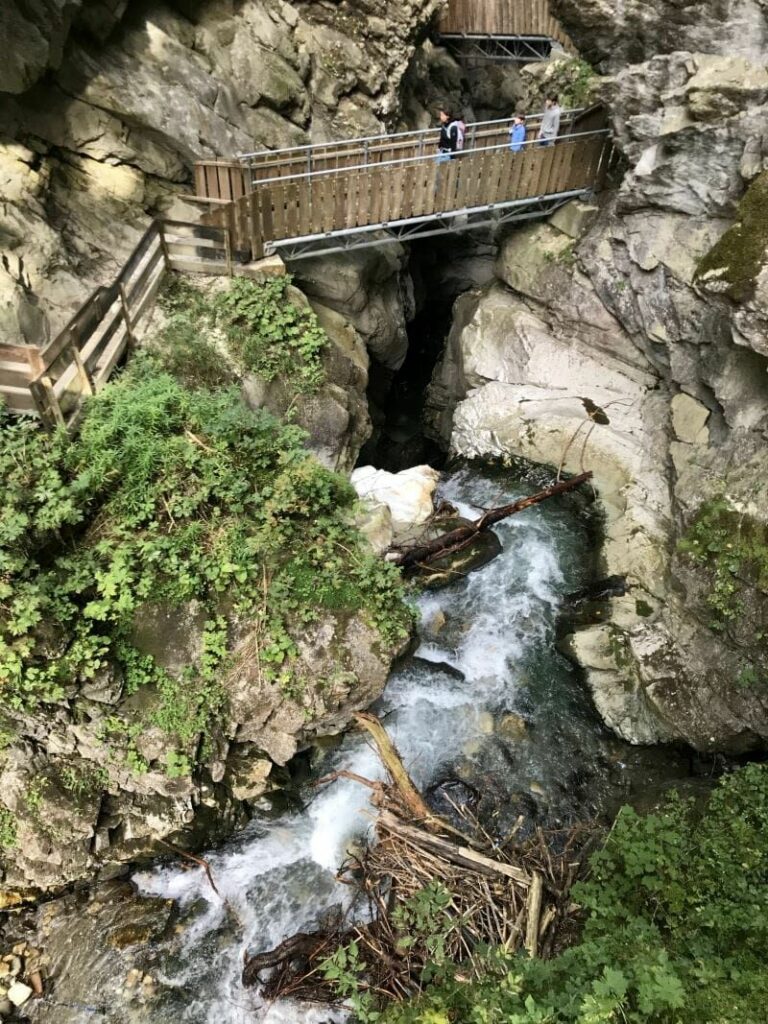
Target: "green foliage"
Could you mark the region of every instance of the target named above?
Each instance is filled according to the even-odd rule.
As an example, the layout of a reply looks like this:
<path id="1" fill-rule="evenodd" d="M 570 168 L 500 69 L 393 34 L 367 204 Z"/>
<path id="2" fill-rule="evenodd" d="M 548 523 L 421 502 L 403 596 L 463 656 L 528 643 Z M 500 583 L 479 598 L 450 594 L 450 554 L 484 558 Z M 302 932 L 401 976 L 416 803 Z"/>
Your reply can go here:
<path id="1" fill-rule="evenodd" d="M 364 965 L 360 957 L 358 944 L 354 940 L 347 945 L 336 950 L 334 954 L 323 962 L 320 968 L 326 981 L 332 982 L 340 998 L 346 1001 L 360 1024 L 372 1024 L 383 1016 L 375 1007 L 373 996 L 363 988 Z"/>
<path id="2" fill-rule="evenodd" d="M 736 512 L 724 496 L 718 496 L 702 505 L 679 545 L 680 550 L 686 553 L 695 563 L 706 567 L 713 575 L 713 585 L 707 600 L 713 611 L 715 628 L 735 619 L 742 611 L 741 593 L 746 582 L 768 592 L 768 530 L 749 516 Z"/>
<path id="3" fill-rule="evenodd" d="M 85 762 L 69 764 L 60 769 L 59 776 L 63 788 L 77 800 L 82 800 L 96 796 L 107 787 L 108 780 L 108 774 L 103 767 Z"/>
<path id="4" fill-rule="evenodd" d="M 736 511 L 723 496 L 718 496 L 701 506 L 679 545 L 679 549 L 695 564 L 711 573 L 712 581 L 706 600 L 712 612 L 711 628 L 719 632 L 738 625 L 743 615 L 754 603 L 753 588 L 768 593 L 768 528 L 750 516 Z M 749 653 L 734 681 L 741 688 L 764 688 L 768 679 L 768 647 L 765 632 L 753 628 Z"/>
<path id="5" fill-rule="evenodd" d="M 603 849 L 591 857 L 591 878 L 573 891 L 587 913 L 580 941 L 548 962 L 509 955 L 504 949 L 475 951 L 471 983 L 452 963 L 434 962 L 419 999 L 383 1009 L 381 1024 L 745 1024 L 764 1020 L 768 981 L 764 967 L 768 951 L 768 765 L 751 765 L 724 779 L 703 809 L 673 795 L 657 813 L 642 817 L 627 807 L 621 812 Z M 403 917 L 413 929 L 414 941 L 441 925 L 433 894 L 425 896 L 427 910 L 416 910 L 418 900 Z M 361 977 L 358 964 L 345 974 L 345 994 L 359 991 Z M 367 1009 L 381 1009 L 368 1001 Z"/>
<path id="6" fill-rule="evenodd" d="M 257 282 L 243 277 L 233 278 L 228 289 L 211 300 L 179 274 L 170 276 L 159 301 L 166 315 L 166 323 L 150 346 L 166 369 L 190 388 L 217 388 L 233 382 L 235 376 L 255 372 L 268 381 L 279 378 L 287 382 L 297 394 L 315 392 L 324 379 L 322 356 L 328 340 L 313 311 L 299 303 L 299 295 L 290 295 L 291 277 L 283 276 Z"/>
<path id="7" fill-rule="evenodd" d="M 388 645 L 407 635 L 410 619 L 398 571 L 373 557 L 350 523 L 356 495 L 346 480 L 321 467 L 305 450 L 301 431 L 242 405 L 237 389 L 188 389 L 148 357 L 135 357 L 128 371 L 89 403 L 77 438 L 44 434 L 27 421 L 7 422 L 0 432 L 0 470 L 5 506 L 0 532 L 0 674 L 4 701 L 16 710 L 61 700 L 68 688 L 117 663 L 123 672 L 127 697 L 148 686 L 157 693 L 139 719 L 136 711 L 115 716 L 104 737 L 127 744 L 129 762 L 137 772 L 147 768 L 134 743 L 146 724 L 161 726 L 177 744 L 166 768 L 178 775 L 203 734 L 225 709 L 220 683 L 229 651 L 228 621 L 249 621 L 259 632 L 258 657 L 264 677 L 299 695 L 302 689 L 292 661 L 296 651 L 292 628 L 316 619 L 323 610 L 365 613 Z M 134 644 L 135 623 L 156 605 L 184 608 L 193 601 L 208 613 L 199 658 L 174 677 Z"/>
<path id="8" fill-rule="evenodd" d="M 580 59 L 571 61 L 567 67 L 567 80 L 562 87 L 560 99 L 563 106 L 569 108 L 578 108 L 590 105 L 594 100 L 594 90 L 597 78 L 594 68 L 586 61 Z"/>
<path id="9" fill-rule="evenodd" d="M 285 275 L 257 283 L 244 278 L 235 278 L 229 290 L 217 297 L 215 306 L 219 321 L 226 332 L 230 347 L 247 370 L 254 371 L 268 381 L 280 378 L 289 381 L 298 394 L 315 391 L 323 380 L 322 354 L 328 340 L 313 311 L 307 307 L 300 307 L 290 300 L 287 292 L 291 279 Z"/>
<path id="10" fill-rule="evenodd" d="M 0 807 L 0 850 L 10 848 L 16 845 L 17 839 L 17 830 L 15 817 L 12 812 L 5 808 Z"/>

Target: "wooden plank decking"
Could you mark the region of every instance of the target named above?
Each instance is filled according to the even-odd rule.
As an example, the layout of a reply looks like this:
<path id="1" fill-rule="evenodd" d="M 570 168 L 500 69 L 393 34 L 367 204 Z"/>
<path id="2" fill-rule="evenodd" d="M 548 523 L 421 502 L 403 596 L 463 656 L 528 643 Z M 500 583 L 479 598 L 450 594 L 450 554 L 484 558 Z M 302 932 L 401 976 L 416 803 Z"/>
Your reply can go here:
<path id="1" fill-rule="evenodd" d="M 57 336 L 46 346 L 0 344 L 0 398 L 12 413 L 39 415 L 46 426 L 73 428 L 79 419 L 85 399 L 103 386 L 135 340 L 136 329 L 150 310 L 167 269 L 219 274 L 232 272 L 232 247 L 227 227 L 208 227 L 176 221 L 154 221 L 142 237 L 115 280 L 109 285 L 97 288 Z"/>
<path id="2" fill-rule="evenodd" d="M 434 156 L 379 167 L 373 166 L 261 184 L 232 204 L 213 206 L 204 216 L 204 223 L 221 228 L 234 224 L 233 244 L 237 250 L 250 251 L 254 259 L 264 256 L 268 242 L 339 232 L 439 214 L 599 187 L 613 149 L 605 129 L 584 135 L 566 136 L 548 148 L 529 143 L 522 152 L 513 155 L 507 147 L 466 152 L 450 162 L 438 164 Z"/>

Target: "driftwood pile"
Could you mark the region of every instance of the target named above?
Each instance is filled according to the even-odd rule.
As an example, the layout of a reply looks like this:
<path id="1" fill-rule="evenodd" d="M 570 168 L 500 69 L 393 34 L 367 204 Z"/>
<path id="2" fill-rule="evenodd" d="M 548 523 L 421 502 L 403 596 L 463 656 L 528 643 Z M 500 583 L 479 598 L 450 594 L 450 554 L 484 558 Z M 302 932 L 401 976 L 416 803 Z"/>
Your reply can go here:
<path id="1" fill-rule="evenodd" d="M 516 838 L 523 818 L 504 839 L 493 838 L 473 818 L 457 807 L 457 826 L 432 812 L 413 783 L 379 719 L 361 712 L 356 721 L 369 733 L 388 772 L 389 782 L 374 782 L 344 771 L 320 781 L 325 784 L 341 777 L 353 779 L 372 790 L 376 841 L 347 860 L 338 879 L 356 888 L 360 896 L 354 912 L 369 923 L 352 924 L 339 914 L 319 931 L 292 936 L 275 949 L 246 959 L 242 983 L 260 986 L 264 998 L 284 997 L 330 1003 L 338 999 L 337 990 L 325 977 L 324 963 L 340 947 L 355 941 L 366 987 L 384 1002 L 409 998 L 420 991 L 424 969 L 434 956 L 435 948 L 403 919 L 404 906 L 437 881 L 450 898 L 438 908 L 441 953 L 456 966 L 456 977 L 469 980 L 475 973 L 475 955 L 481 946 L 503 947 L 510 952 L 525 948 L 530 956 L 549 956 L 558 946 L 559 937 L 575 928 L 578 910 L 568 896 L 596 832 L 586 824 L 552 834 L 540 831 L 523 842 Z"/>

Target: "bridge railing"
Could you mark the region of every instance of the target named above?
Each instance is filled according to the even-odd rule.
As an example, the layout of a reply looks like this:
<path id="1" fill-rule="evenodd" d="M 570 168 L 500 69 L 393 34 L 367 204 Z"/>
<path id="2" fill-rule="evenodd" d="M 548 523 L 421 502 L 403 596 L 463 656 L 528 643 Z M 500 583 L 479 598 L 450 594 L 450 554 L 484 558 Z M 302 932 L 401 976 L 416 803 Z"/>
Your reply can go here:
<path id="1" fill-rule="evenodd" d="M 112 283 L 96 289 L 54 339 L 44 347 L 0 343 L 0 398 L 12 412 L 40 415 L 46 427 L 64 426 L 70 430 L 78 422 L 85 399 L 100 389 L 136 339 L 136 331 L 151 309 L 167 269 L 217 274 L 232 273 L 232 242 L 226 229 L 183 222 L 155 220 L 149 227 Z"/>
<path id="2" fill-rule="evenodd" d="M 438 216 L 447 212 L 500 206 L 524 199 L 578 192 L 601 186 L 613 148 L 607 128 L 561 137 L 555 145 L 544 147 L 529 141 L 519 153 L 510 153 L 508 143 L 477 149 L 442 163 L 434 158 L 402 158 L 376 165 L 361 165 L 342 171 L 316 171 L 285 180 L 277 178 L 264 183 L 232 203 L 214 206 L 204 217 L 204 223 L 226 228 L 236 249 L 260 259 L 278 241 L 328 237 L 358 229 L 372 231 L 403 222 Z"/>
<path id="3" fill-rule="evenodd" d="M 570 38 L 557 20 L 551 13 L 548 0 L 450 0 L 438 23 L 438 31 L 441 36 L 451 36 L 532 37 L 542 37 L 551 39 L 561 44 L 568 52 L 576 53 L 575 48 Z"/>
<path id="4" fill-rule="evenodd" d="M 198 161 L 195 165 L 195 188 L 197 197 L 213 201 L 230 201 L 238 199 L 263 181 L 278 178 L 288 178 L 316 171 L 339 171 L 362 165 L 384 164 L 397 159 L 418 158 L 435 154 L 440 130 L 432 127 L 422 130 L 366 137 L 244 154 L 235 160 Z M 507 139 L 511 118 L 505 118 L 468 124 L 466 130 L 464 152 L 504 143 Z M 561 117 L 561 133 L 565 134 L 573 129 L 584 112 L 583 107 L 564 111 Z M 535 113 L 526 117 L 529 136 L 538 131 L 543 113 Z"/>

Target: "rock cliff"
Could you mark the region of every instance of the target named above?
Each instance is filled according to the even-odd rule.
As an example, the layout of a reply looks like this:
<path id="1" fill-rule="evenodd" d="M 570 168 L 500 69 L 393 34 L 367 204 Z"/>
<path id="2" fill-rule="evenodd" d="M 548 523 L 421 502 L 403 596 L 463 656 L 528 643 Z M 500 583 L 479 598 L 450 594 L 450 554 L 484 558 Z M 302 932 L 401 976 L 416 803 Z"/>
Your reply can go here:
<path id="1" fill-rule="evenodd" d="M 656 5 L 605 0 L 578 4 L 556 3 L 570 33 L 607 72 L 599 88 L 611 106 L 616 142 L 625 162 L 598 206 L 575 205 L 557 212 L 550 224 L 511 231 L 501 247 L 494 285 L 459 299 L 453 331 L 430 389 L 428 416 L 433 434 L 462 455 L 522 455 L 574 471 L 585 465 L 593 469 L 606 512 L 605 568 L 628 578 L 628 595 L 613 602 L 611 620 L 583 630 L 571 639 L 572 652 L 585 667 L 599 709 L 610 726 L 635 743 L 682 739 L 703 750 L 743 751 L 768 740 L 768 674 L 762 637 L 768 606 L 763 538 L 767 516 L 761 496 L 767 469 L 768 385 L 764 332 L 766 309 L 765 169 L 768 165 L 768 77 L 765 66 L 766 5 L 749 2 Z"/>
<path id="2" fill-rule="evenodd" d="M 312 2 L 209 0 L 33 0 L 29 3 L 9 0 L 0 16 L 9 57 L 0 73 L 0 244 L 5 255 L 0 268 L 0 335 L 39 344 L 55 334 L 92 289 L 113 274 L 152 216 L 180 206 L 176 197 L 187 188 L 194 159 L 382 131 L 398 117 L 402 81 L 423 31 L 441 0 Z"/>

